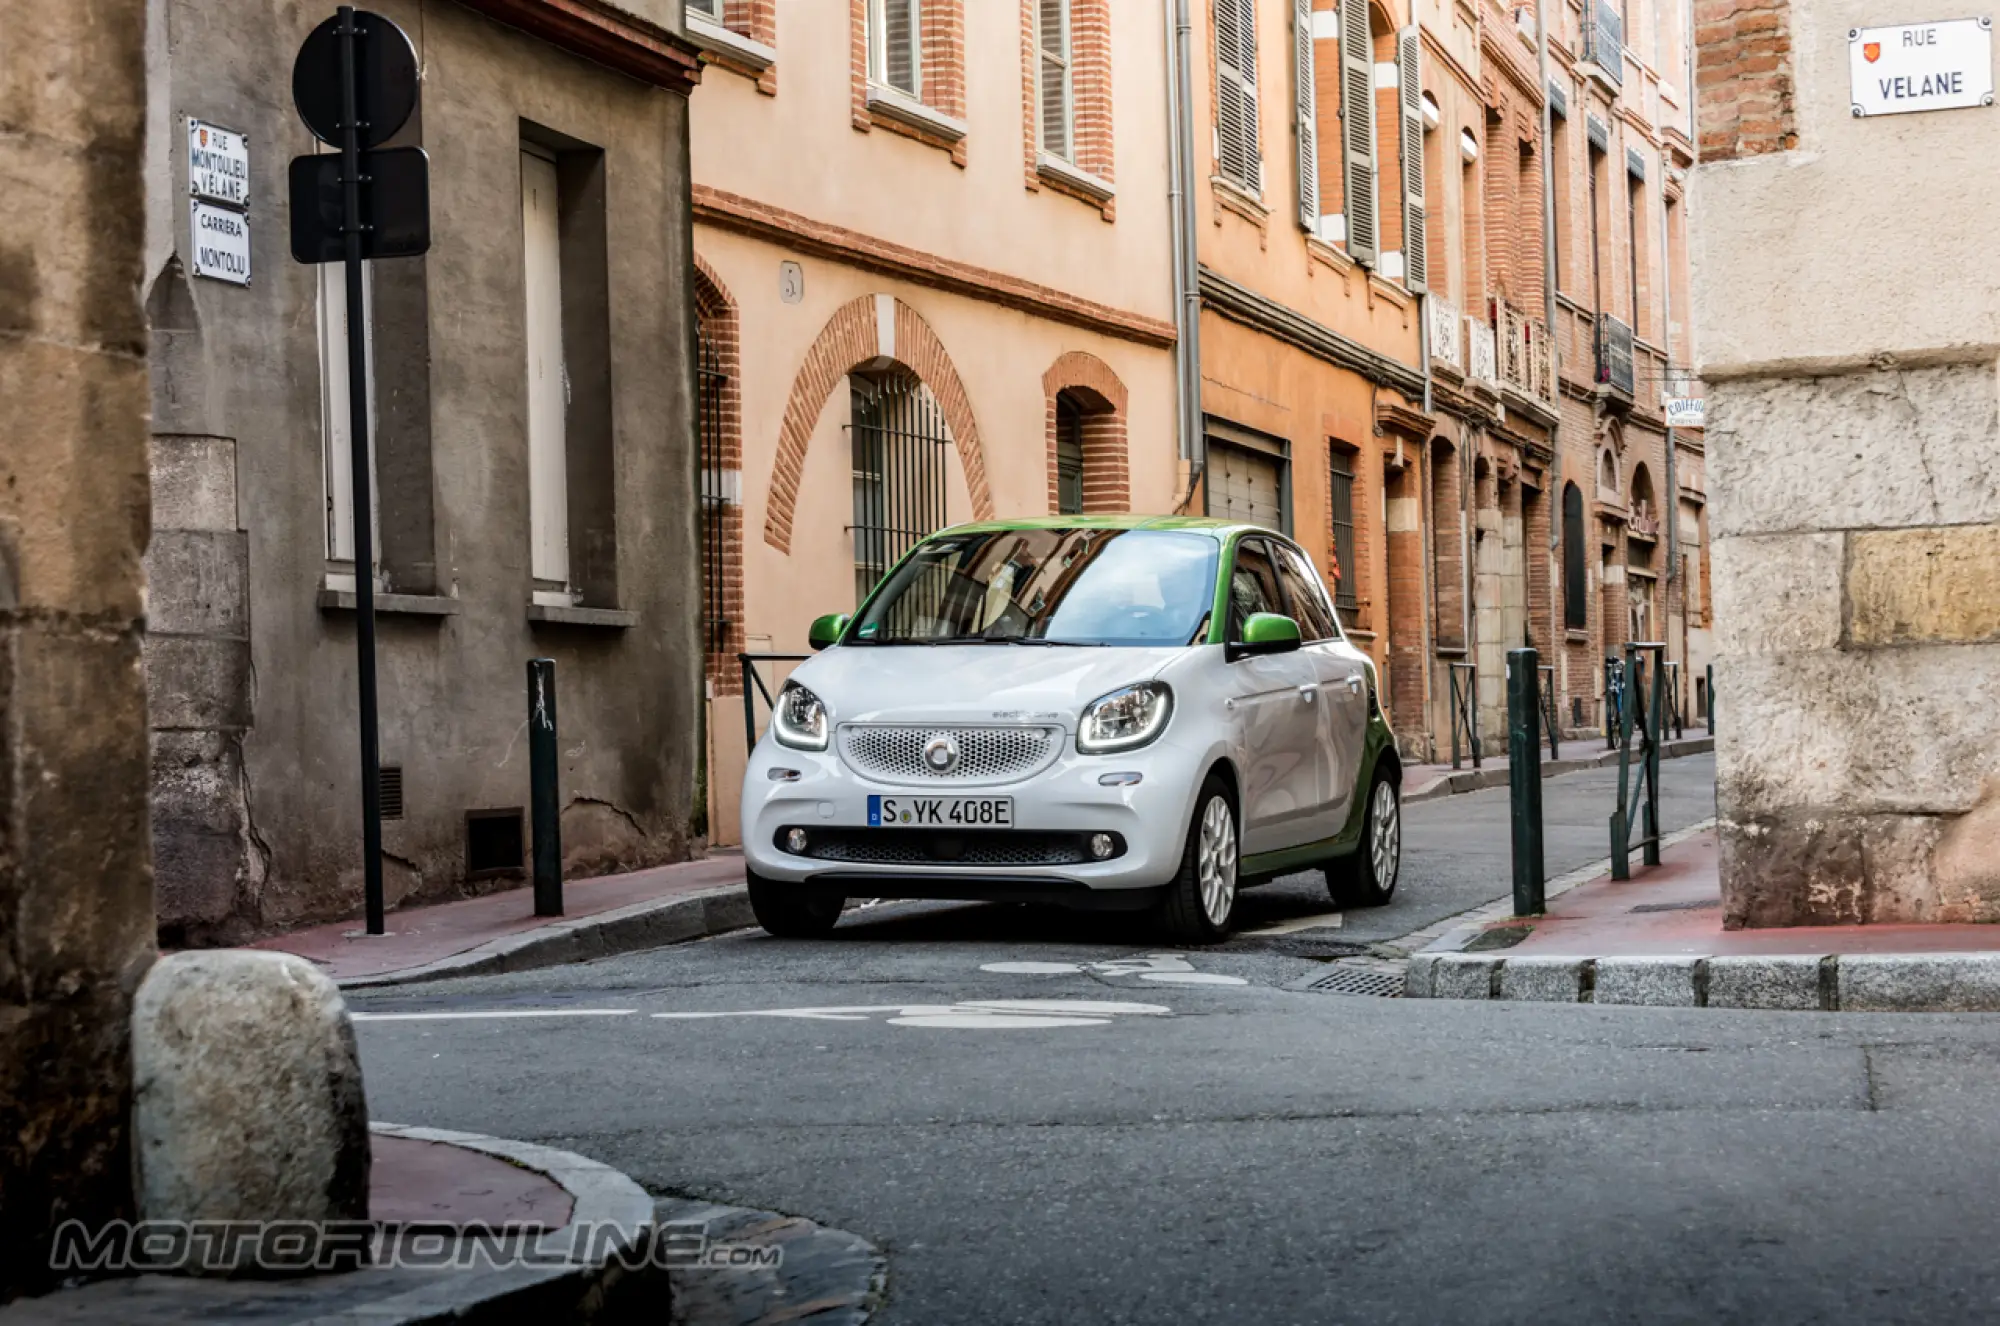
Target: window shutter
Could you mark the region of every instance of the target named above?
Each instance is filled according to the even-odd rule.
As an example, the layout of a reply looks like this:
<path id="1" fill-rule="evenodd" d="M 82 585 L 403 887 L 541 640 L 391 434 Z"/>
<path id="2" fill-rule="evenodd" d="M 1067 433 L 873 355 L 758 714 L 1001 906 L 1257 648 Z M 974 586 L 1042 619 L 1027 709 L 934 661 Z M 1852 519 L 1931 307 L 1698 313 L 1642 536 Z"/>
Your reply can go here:
<path id="1" fill-rule="evenodd" d="M 1218 75 L 1217 80 L 1217 131 L 1221 174 L 1252 192 L 1261 192 L 1261 163 L 1258 128 L 1254 18 L 1254 0 L 1215 0 Z"/>
<path id="2" fill-rule="evenodd" d="M 1315 56 L 1315 42 L 1312 25 L 1312 0 L 1294 0 L 1295 106 L 1297 137 L 1300 225 L 1310 233 L 1317 233 L 1320 210 Z"/>
<path id="3" fill-rule="evenodd" d="M 885 0 L 885 53 L 884 68 L 888 85 L 914 98 L 921 98 L 920 66 L 918 53 L 920 37 L 917 7 L 921 0 Z"/>
<path id="4" fill-rule="evenodd" d="M 1072 98 L 1069 29 L 1069 0 L 1039 0 L 1039 51 L 1041 150 L 1067 161 L 1074 161 Z"/>
<path id="5" fill-rule="evenodd" d="M 1348 253 L 1358 261 L 1371 265 L 1376 261 L 1379 242 L 1372 45 L 1367 0 L 1339 0 L 1341 19 L 1340 45 L 1345 207 Z"/>
<path id="6" fill-rule="evenodd" d="M 1414 24 L 1399 33 L 1398 43 L 1404 211 L 1405 286 L 1414 293 L 1427 292 L 1427 247 L 1424 163 L 1424 121 L 1420 82 L 1420 33 Z"/>

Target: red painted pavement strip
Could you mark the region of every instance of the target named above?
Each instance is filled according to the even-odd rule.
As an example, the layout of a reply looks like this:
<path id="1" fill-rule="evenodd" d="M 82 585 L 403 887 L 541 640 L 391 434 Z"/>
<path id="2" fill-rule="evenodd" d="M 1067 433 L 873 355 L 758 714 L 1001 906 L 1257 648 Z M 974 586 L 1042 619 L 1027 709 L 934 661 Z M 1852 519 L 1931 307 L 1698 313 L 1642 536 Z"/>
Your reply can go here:
<path id="1" fill-rule="evenodd" d="M 551 1230 L 568 1224 L 574 1207 L 572 1195 L 547 1176 L 485 1154 L 454 1145 L 374 1133 L 371 1137 L 370 1217 L 379 1222 L 502 1226 L 509 1222 L 538 1224 Z"/>
<path id="2" fill-rule="evenodd" d="M 662 901 L 741 883 L 744 871 L 740 856 L 732 855 L 565 883 L 563 918 L 534 917 L 532 888 L 524 887 L 455 902 L 396 910 L 387 914 L 385 936 L 367 936 L 359 919 L 299 930 L 257 941 L 249 947 L 287 952 L 308 958 L 337 980 L 378 975 L 424 965 L 470 950 L 493 940 L 650 901 Z"/>
<path id="3" fill-rule="evenodd" d="M 1569 957 L 1915 953 L 2000 951 L 2000 925 L 1962 924 L 1910 924 L 1772 928 L 1728 931 L 1722 929 L 1715 832 L 1711 830 L 1665 850 L 1661 867 L 1641 867 L 1635 850 L 1632 880 L 1617 883 L 1603 876 L 1555 898 L 1528 938 L 1494 956 L 1562 956 Z M 1633 913 L 1634 906 L 1713 901 L 1712 907 Z"/>

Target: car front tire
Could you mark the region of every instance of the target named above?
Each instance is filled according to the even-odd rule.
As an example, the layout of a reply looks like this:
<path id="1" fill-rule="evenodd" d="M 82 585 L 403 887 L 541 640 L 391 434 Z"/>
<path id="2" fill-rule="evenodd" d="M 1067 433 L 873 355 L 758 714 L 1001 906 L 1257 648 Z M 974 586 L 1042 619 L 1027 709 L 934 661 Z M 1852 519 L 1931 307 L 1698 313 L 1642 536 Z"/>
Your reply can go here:
<path id="1" fill-rule="evenodd" d="M 1234 803 L 1223 780 L 1212 775 L 1203 784 L 1189 828 L 1179 871 L 1168 885 L 1158 910 L 1158 920 L 1174 941 L 1205 945 L 1223 940 L 1230 931 L 1238 889 L 1240 842 Z"/>
<path id="2" fill-rule="evenodd" d="M 1355 908 L 1384 906 L 1392 899 L 1400 873 L 1401 840 L 1400 797 L 1397 785 L 1379 768 L 1372 780 L 1359 843 L 1354 853 L 1329 864 L 1325 869 L 1329 895 L 1336 906 Z"/>
<path id="3" fill-rule="evenodd" d="M 836 926 L 845 904 L 845 897 L 766 879 L 752 872 L 745 871 L 749 897 L 754 915 L 760 926 L 773 936 L 783 938 L 813 938 L 825 936 Z"/>

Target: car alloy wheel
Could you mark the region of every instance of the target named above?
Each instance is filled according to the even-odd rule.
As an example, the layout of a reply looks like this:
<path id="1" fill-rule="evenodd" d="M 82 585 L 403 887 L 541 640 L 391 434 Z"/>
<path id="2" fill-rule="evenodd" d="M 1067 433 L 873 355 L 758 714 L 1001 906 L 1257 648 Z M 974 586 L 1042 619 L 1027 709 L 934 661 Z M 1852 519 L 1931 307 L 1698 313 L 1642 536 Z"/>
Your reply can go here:
<path id="1" fill-rule="evenodd" d="M 1386 894 L 1394 889 L 1400 864 L 1400 818 L 1396 791 L 1390 782 L 1379 780 L 1375 783 L 1370 812 L 1372 822 L 1369 835 L 1372 867 L 1377 887 Z"/>
<path id="2" fill-rule="evenodd" d="M 1233 818 L 1227 800 L 1219 795 L 1210 797 L 1203 812 L 1197 855 L 1197 868 L 1202 906 L 1209 924 L 1218 928 L 1225 926 L 1232 910 L 1236 890 L 1238 849 Z"/>

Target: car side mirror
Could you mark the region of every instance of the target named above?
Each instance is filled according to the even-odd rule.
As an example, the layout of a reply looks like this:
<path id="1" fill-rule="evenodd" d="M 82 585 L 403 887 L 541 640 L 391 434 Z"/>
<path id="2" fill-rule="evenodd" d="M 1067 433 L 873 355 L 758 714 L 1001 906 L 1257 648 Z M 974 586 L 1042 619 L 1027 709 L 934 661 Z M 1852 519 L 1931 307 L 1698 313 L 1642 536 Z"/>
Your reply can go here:
<path id="1" fill-rule="evenodd" d="M 1301 635 L 1297 622 L 1291 617 L 1274 613 L 1259 612 L 1251 614 L 1244 624 L 1241 640 L 1228 645 L 1227 655 L 1231 661 L 1248 656 L 1279 654 L 1298 650 L 1301 645 Z"/>
<path id="2" fill-rule="evenodd" d="M 850 619 L 849 614 L 829 614 L 814 619 L 809 629 L 809 644 L 812 650 L 820 651 L 836 643 L 844 631 Z"/>

